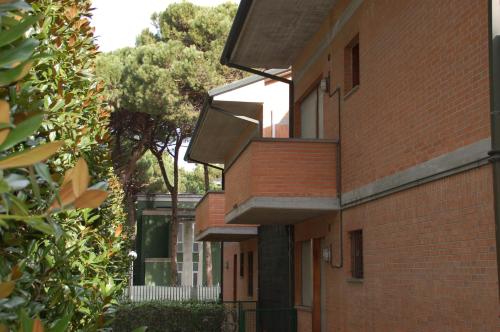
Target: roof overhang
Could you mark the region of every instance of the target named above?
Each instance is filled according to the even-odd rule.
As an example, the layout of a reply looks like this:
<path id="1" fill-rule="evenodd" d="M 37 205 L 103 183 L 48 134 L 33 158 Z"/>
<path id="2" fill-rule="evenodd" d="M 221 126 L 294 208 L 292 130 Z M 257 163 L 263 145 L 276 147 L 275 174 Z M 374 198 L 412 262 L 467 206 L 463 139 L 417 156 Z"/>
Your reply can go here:
<path id="1" fill-rule="evenodd" d="M 198 234 L 195 238 L 196 241 L 221 242 L 238 242 L 246 240 L 257 236 L 258 233 L 257 226 L 224 226 L 222 227 L 211 227 Z"/>
<path id="2" fill-rule="evenodd" d="M 222 64 L 233 64 L 253 68 L 288 68 L 301 51 L 305 48 L 310 39 L 318 30 L 337 1 L 333 0 L 241 0 L 238 10 L 225 46 L 221 59 Z"/>
<path id="3" fill-rule="evenodd" d="M 200 116 L 186 154 L 186 159 L 190 161 L 211 164 L 223 164 L 228 156 L 235 148 L 235 143 L 240 141 L 245 142 L 254 137 L 258 137 L 260 133 L 260 122 L 263 107 L 262 103 L 254 102 L 244 102 L 215 100 L 210 97 L 205 104 Z"/>
<path id="4" fill-rule="evenodd" d="M 229 212 L 225 217 L 225 224 L 239 224 L 280 225 L 284 225 L 297 223 L 309 219 L 320 216 L 327 213 L 338 211 L 340 207 L 338 199 L 333 197 L 253 197 Z"/>

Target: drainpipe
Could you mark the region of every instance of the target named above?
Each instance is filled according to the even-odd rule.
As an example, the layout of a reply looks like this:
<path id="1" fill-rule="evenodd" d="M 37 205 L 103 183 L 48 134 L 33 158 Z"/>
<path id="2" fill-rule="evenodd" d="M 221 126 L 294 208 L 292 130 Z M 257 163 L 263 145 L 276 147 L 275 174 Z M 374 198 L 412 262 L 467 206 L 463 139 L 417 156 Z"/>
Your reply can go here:
<path id="1" fill-rule="evenodd" d="M 496 232 L 496 243 L 497 265 L 498 279 L 500 283 L 500 0 L 488 0 L 489 14 L 488 12 L 489 26 L 489 55 L 490 77 L 491 136 L 491 141 L 490 162 L 492 163 L 493 173 L 494 204 Z M 500 295 L 500 286 L 499 288 L 499 297 Z"/>
<path id="2" fill-rule="evenodd" d="M 339 226 L 340 230 L 339 237 L 339 264 L 332 264 L 332 267 L 339 269 L 343 267 L 343 213 L 342 194 L 341 159 L 341 88 L 337 87 L 331 94 L 330 91 L 330 83 L 331 77 L 329 72 L 327 87 L 328 94 L 329 98 L 334 97 L 332 96 L 337 95 L 338 101 L 338 133 L 337 156 L 337 175 L 336 179 L 337 185 L 337 196 L 339 203 Z"/>
<path id="3" fill-rule="evenodd" d="M 220 303 L 223 303 L 223 297 L 224 271 L 224 241 L 221 241 L 220 260 L 220 293 L 219 297 Z"/>

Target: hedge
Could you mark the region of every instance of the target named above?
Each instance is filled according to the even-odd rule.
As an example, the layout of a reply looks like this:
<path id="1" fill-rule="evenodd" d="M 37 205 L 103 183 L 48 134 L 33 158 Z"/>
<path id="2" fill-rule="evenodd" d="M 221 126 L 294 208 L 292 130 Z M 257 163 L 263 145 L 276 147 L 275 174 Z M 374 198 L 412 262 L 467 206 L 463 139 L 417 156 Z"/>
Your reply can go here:
<path id="1" fill-rule="evenodd" d="M 135 329 L 144 326 L 148 327 L 147 332 L 220 332 L 224 319 L 224 305 L 212 302 L 164 302 L 152 301 L 154 302 L 131 303 L 125 304 L 118 308 L 113 325 L 113 332 L 131 332 Z"/>

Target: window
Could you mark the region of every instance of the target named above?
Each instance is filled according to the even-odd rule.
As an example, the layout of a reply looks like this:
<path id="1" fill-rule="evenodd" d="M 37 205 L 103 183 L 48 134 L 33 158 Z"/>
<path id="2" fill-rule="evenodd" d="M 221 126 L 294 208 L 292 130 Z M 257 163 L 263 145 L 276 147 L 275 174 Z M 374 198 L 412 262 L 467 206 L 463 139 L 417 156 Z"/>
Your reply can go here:
<path id="1" fill-rule="evenodd" d="M 194 262 L 193 265 L 193 271 L 197 272 L 199 267 L 199 263 L 198 262 Z"/>
<path id="2" fill-rule="evenodd" d="M 177 252 L 181 253 L 183 252 L 184 228 L 184 224 L 180 223 L 179 223 L 178 227 L 177 238 Z"/>
<path id="3" fill-rule="evenodd" d="M 311 92 L 301 101 L 300 106 L 301 138 L 324 138 L 324 126 L 323 103 L 323 93 L 318 84 L 318 86 Z"/>
<path id="4" fill-rule="evenodd" d="M 198 284 L 198 274 L 197 272 L 193 272 L 193 286 L 197 286 Z"/>
<path id="5" fill-rule="evenodd" d="M 199 244 L 198 242 L 194 242 L 193 245 L 193 253 L 198 253 L 199 251 Z"/>
<path id="6" fill-rule="evenodd" d="M 345 93 L 349 93 L 355 87 L 359 86 L 360 82 L 360 54 L 359 37 L 358 35 L 345 47 L 344 54 L 344 79 Z"/>
<path id="7" fill-rule="evenodd" d="M 240 253 L 240 269 L 239 274 L 240 272 L 240 277 L 243 277 L 244 275 L 244 253 Z"/>
<path id="8" fill-rule="evenodd" d="M 353 278 L 359 279 L 363 279 L 363 243 L 362 230 L 358 230 L 350 232 L 351 248 L 351 273 Z"/>
<path id="9" fill-rule="evenodd" d="M 253 296 L 253 256 L 253 252 L 248 252 L 248 287 L 247 292 L 248 290 L 248 296 Z"/>
<path id="10" fill-rule="evenodd" d="M 182 272 L 178 272 L 177 275 L 177 285 L 180 286 L 182 285 Z"/>
<path id="11" fill-rule="evenodd" d="M 313 288 L 312 270 L 313 268 L 312 261 L 313 263 L 312 242 L 313 241 L 309 240 L 301 242 L 301 305 L 306 306 L 312 306 Z"/>
<path id="12" fill-rule="evenodd" d="M 180 223 L 178 224 L 177 235 L 177 241 L 178 243 L 182 243 L 183 242 L 184 234 L 184 224 Z"/>

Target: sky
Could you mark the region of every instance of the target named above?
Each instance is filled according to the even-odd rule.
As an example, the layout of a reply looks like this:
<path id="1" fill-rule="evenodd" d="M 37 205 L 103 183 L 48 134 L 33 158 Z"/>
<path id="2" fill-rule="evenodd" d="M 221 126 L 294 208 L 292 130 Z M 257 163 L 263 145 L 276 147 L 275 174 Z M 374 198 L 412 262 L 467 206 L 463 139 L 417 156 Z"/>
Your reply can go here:
<path id="1" fill-rule="evenodd" d="M 151 26 L 150 18 L 153 13 L 163 10 L 170 4 L 181 1 L 171 0 L 93 0 L 93 7 L 96 8 L 93 14 L 92 24 L 96 29 L 96 36 L 98 36 L 98 43 L 102 52 L 106 52 L 128 46 L 134 46 L 136 37 L 142 30 Z M 191 0 L 192 3 L 205 6 L 215 6 L 229 0 Z M 234 3 L 239 1 L 232 0 Z"/>
<path id="2" fill-rule="evenodd" d="M 152 27 L 150 19 L 153 13 L 164 10 L 168 5 L 181 1 L 171 0 L 93 0 L 93 6 L 95 9 L 93 13 L 92 24 L 96 30 L 97 41 L 101 52 L 107 52 L 129 46 L 134 46 L 137 35 L 146 28 Z M 193 4 L 204 6 L 214 6 L 229 1 L 238 3 L 238 0 L 190 0 Z M 180 166 L 186 169 L 193 169 L 196 165 L 187 163 L 183 160 L 186 149 L 186 147 L 182 147 L 180 152 L 181 156 L 180 162 Z"/>

